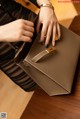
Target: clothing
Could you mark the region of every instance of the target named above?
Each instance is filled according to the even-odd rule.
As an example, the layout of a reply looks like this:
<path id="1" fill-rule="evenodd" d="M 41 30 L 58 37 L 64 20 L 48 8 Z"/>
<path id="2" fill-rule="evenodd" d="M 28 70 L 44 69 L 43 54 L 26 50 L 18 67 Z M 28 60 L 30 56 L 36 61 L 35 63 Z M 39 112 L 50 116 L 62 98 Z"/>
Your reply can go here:
<path id="1" fill-rule="evenodd" d="M 36 1 L 37 0 L 28 0 L 30 1 L 38 7 L 39 7 Z"/>
<path id="2" fill-rule="evenodd" d="M 22 44 L 24 42 L 19 42 L 9 43 L 5 42 L 4 44 L 4 42 L 0 42 L 0 65 L 1 71 L 2 69 L 4 73 L 5 72 L 12 80 L 13 81 L 23 89 L 26 91 L 30 91 L 34 89 L 36 85 L 36 84 L 22 69 L 14 62 L 14 58 L 16 51 L 15 49 L 17 48 L 18 50 L 19 48 Z M 35 16 L 36 16 L 33 12 L 28 9 L 25 8 L 19 4 L 14 1 L 10 0 L 0 0 L 0 5 L 1 3 L 0 10 L 0 25 L 3 25 L 15 20 L 18 19 L 22 18 L 25 19 L 32 21 Z M 31 16 L 33 16 L 32 20 L 31 17 Z"/>
<path id="3" fill-rule="evenodd" d="M 0 0 L 0 3 L 6 3 L 12 1 L 12 0 Z M 38 6 L 36 0 L 28 0 L 30 1 L 37 6 Z M 13 0 L 14 1 L 16 0 Z"/>

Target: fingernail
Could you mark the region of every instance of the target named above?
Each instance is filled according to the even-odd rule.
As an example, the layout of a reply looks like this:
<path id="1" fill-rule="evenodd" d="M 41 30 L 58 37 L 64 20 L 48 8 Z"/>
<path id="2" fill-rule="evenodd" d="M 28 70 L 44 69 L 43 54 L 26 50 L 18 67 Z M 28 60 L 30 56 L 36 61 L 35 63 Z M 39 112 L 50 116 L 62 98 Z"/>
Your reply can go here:
<path id="1" fill-rule="evenodd" d="M 59 41 L 61 39 L 61 35 L 59 35 Z"/>
<path id="2" fill-rule="evenodd" d="M 52 44 L 53 44 L 54 47 L 55 45 L 55 41 L 54 40 Z"/>
<path id="3" fill-rule="evenodd" d="M 47 44 L 46 47 L 47 49 L 49 46 L 49 44 Z"/>

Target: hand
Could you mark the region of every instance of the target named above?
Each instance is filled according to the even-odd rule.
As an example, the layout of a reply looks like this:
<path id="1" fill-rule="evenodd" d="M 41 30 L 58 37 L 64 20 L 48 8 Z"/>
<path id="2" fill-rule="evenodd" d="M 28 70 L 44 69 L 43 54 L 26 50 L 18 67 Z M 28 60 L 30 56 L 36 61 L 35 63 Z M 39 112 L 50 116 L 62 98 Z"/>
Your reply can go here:
<path id="1" fill-rule="evenodd" d="M 41 25 L 42 24 L 41 36 L 40 41 L 40 42 L 44 42 L 45 40 L 45 46 L 47 46 L 49 44 L 50 40 L 51 36 L 52 38 L 52 44 L 54 47 L 55 43 L 55 38 L 57 33 L 59 39 L 61 34 L 60 33 L 60 27 L 57 19 L 55 13 L 53 9 L 48 7 L 42 7 L 41 6 L 40 11 L 37 27 L 37 31 L 38 33 Z"/>
<path id="2" fill-rule="evenodd" d="M 17 20 L 2 26 L 0 26 L 0 41 L 13 42 L 21 41 L 30 42 L 32 41 L 31 38 L 33 36 L 34 28 L 34 24 L 31 22 L 26 20 L 20 19 L 18 20 Z"/>

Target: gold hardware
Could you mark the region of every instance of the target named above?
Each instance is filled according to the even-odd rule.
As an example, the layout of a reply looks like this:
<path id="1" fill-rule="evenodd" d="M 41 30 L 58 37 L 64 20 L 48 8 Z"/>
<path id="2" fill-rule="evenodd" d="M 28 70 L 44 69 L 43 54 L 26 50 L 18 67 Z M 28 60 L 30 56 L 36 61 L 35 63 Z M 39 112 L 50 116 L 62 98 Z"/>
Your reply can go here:
<path id="1" fill-rule="evenodd" d="M 45 50 L 49 53 L 55 51 L 57 49 L 54 47 L 50 47 Z"/>

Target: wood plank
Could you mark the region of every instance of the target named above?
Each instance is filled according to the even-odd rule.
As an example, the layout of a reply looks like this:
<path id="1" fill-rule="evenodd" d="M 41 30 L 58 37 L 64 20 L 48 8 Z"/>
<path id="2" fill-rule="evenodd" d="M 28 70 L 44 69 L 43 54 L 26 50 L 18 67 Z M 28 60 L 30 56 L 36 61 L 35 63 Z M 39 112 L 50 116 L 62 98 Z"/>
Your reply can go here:
<path id="1" fill-rule="evenodd" d="M 28 93 L 24 91 L 10 80 L 0 69 L 0 112 L 7 112 L 8 116 L 8 119 L 19 119 L 22 113 L 29 101 L 33 93 L 33 92 Z"/>

